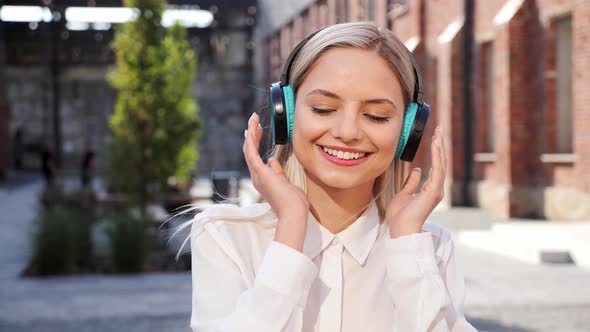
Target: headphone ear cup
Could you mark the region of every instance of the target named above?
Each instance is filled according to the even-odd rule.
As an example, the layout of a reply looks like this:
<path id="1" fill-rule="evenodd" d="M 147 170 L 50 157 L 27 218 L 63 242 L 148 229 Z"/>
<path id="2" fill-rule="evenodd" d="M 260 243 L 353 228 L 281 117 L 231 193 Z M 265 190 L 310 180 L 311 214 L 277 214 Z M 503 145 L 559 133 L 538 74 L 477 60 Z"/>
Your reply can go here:
<path id="1" fill-rule="evenodd" d="M 288 134 L 287 115 L 284 94 L 279 82 L 271 84 L 269 98 L 269 108 L 272 138 L 273 138 L 273 145 L 277 144 L 282 145 L 288 143 Z"/>
<path id="2" fill-rule="evenodd" d="M 418 104 L 412 101 L 407 107 L 404 114 L 404 118 L 400 135 L 397 148 L 396 147 L 395 158 L 400 158 L 404 152 L 407 143 L 410 136 L 418 108 Z"/>
<path id="3" fill-rule="evenodd" d="M 415 155 L 417 151 L 424 131 L 426 126 L 429 115 L 430 109 L 429 104 L 423 103 L 418 105 L 414 118 L 410 133 L 405 146 L 401 154 L 400 159 L 409 162 L 413 161 Z"/>
<path id="4" fill-rule="evenodd" d="M 286 109 L 287 128 L 287 132 L 288 142 L 291 143 L 292 141 L 292 136 L 294 119 L 295 105 L 295 98 L 293 88 L 289 85 L 282 87 Z"/>

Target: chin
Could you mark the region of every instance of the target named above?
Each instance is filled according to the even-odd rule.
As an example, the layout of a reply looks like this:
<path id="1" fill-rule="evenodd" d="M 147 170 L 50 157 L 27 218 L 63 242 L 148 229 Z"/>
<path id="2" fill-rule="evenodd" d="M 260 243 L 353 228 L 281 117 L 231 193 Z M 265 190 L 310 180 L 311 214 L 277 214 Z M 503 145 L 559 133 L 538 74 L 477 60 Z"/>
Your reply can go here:
<path id="1" fill-rule="evenodd" d="M 374 177 L 368 177 L 365 175 L 357 173 L 358 174 L 352 174 L 347 172 L 343 172 L 323 170 L 319 170 L 319 172 L 310 172 L 306 171 L 306 176 L 320 186 L 327 188 L 340 189 L 351 189 L 356 188 L 365 184 L 369 182 L 373 183 L 375 179 Z M 368 182 L 367 179 L 371 179 Z"/>

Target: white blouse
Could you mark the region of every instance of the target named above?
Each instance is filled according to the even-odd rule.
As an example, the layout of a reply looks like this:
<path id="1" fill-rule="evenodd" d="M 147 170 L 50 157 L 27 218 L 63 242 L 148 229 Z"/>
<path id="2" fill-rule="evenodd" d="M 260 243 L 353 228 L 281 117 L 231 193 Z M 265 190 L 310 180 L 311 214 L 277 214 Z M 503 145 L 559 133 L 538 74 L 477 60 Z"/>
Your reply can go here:
<path id="1" fill-rule="evenodd" d="M 271 215 L 263 223 L 228 221 L 233 217 L 246 217 L 259 215 L 271 209 L 266 202 L 243 207 L 228 205 L 218 205 L 196 216 L 191 228 L 192 274 L 192 312 L 190 326 L 194 332 L 242 331 L 271 332 L 353 332 L 476 331 L 466 320 L 463 313 L 464 283 L 462 274 L 457 265 L 453 242 L 449 232 L 440 226 L 426 221 L 422 233 L 392 239 L 389 235 L 388 223 L 379 221 L 377 208 L 374 201 L 356 222 L 335 235 L 324 227 L 309 213 L 303 253 L 273 240 L 277 216 Z M 210 216 L 222 216 L 227 219 L 200 223 Z"/>

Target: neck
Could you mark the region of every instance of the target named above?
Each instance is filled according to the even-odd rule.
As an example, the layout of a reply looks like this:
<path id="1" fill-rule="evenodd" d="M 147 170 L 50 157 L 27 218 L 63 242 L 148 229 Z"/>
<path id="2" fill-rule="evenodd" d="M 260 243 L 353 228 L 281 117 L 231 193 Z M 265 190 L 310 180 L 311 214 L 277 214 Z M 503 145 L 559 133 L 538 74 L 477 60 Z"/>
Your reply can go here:
<path id="1" fill-rule="evenodd" d="M 307 177 L 307 195 L 310 202 L 310 210 L 319 223 L 334 234 L 335 234 L 345 229 L 356 221 L 360 217 L 372 200 L 372 191 L 374 180 L 353 188 L 348 188 L 344 189 L 322 186 L 315 180 Z"/>

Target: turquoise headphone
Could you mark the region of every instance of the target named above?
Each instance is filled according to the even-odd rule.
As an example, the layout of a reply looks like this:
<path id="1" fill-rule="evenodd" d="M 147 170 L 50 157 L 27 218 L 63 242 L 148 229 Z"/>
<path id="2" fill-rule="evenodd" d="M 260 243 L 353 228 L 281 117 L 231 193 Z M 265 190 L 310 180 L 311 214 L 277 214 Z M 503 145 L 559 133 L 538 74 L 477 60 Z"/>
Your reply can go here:
<path id="1" fill-rule="evenodd" d="M 270 88 L 269 101 L 271 120 L 271 129 L 273 137 L 273 144 L 289 144 L 292 140 L 292 136 L 295 105 L 295 94 L 292 87 L 288 83 L 288 74 L 291 68 L 293 60 L 303 46 L 322 29 L 312 33 L 300 42 L 295 47 L 288 57 L 280 77 L 280 81 L 272 84 Z M 395 153 L 395 157 L 405 161 L 411 162 L 415 155 L 428 119 L 430 109 L 429 105 L 422 100 L 423 92 L 422 81 L 419 68 L 411 52 L 408 50 L 413 66 L 415 77 L 415 85 L 413 98 L 405 110 L 403 124 L 397 148 Z"/>

